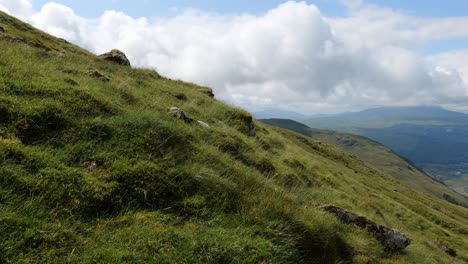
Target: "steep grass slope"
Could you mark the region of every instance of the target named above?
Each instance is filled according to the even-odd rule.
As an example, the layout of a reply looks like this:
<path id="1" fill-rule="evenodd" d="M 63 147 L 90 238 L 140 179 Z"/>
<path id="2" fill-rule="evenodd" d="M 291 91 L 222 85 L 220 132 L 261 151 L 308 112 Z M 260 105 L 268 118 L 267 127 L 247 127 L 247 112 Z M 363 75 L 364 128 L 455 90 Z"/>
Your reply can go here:
<path id="1" fill-rule="evenodd" d="M 415 190 L 432 194 L 438 197 L 463 206 L 468 208 L 468 199 L 454 191 L 445 185 L 433 179 L 408 161 L 392 152 L 391 150 L 379 143 L 361 136 L 343 133 L 327 130 L 314 129 L 293 120 L 281 119 L 266 119 L 261 121 L 268 124 L 273 125 L 294 131 L 310 137 L 316 140 L 336 146 L 345 151 L 354 155 L 385 173 L 399 180 Z"/>
<path id="2" fill-rule="evenodd" d="M 0 12 L 0 25 L 10 37 L 0 39 L 0 231 L 0 263 L 337 263 L 451 263 L 453 259 L 437 248 L 433 241 L 438 238 L 457 251 L 459 260 L 468 260 L 467 239 L 467 210 L 431 196 L 412 191 L 396 180 L 336 148 L 316 142 L 293 132 L 257 123 L 257 136 L 249 136 L 249 128 L 252 118 L 249 113 L 226 105 L 208 96 L 206 88 L 161 77 L 154 71 L 127 67 L 110 63 L 63 41 L 44 34 Z M 379 223 L 399 229 L 412 239 L 412 243 L 404 252 L 396 254 L 385 252 L 380 244 L 364 231 L 341 223 L 331 215 L 316 208 L 324 203 L 332 203 L 366 216 Z M 210 129 L 195 122 L 188 124 L 166 113 L 172 105 L 181 108 L 192 118 L 209 123 Z M 109 83 L 90 73 L 96 71 L 113 79 Z"/>

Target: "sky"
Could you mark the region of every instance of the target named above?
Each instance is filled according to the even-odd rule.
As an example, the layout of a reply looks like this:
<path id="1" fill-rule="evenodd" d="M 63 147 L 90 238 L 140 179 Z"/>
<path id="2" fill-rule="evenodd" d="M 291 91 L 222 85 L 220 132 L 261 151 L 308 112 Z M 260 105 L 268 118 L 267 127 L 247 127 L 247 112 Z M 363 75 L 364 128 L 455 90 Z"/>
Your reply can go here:
<path id="1" fill-rule="evenodd" d="M 54 35 L 65 39 L 98 54 L 117 48 L 125 52 L 135 67 L 152 68 L 170 78 L 193 82 L 213 88 L 217 98 L 252 111 L 276 108 L 308 114 L 331 113 L 354 111 L 381 106 L 433 105 L 468 113 L 468 0 L 317 0 L 313 1 L 249 0 L 226 1 L 212 0 L 131 0 L 0 0 L 0 9 Z"/>

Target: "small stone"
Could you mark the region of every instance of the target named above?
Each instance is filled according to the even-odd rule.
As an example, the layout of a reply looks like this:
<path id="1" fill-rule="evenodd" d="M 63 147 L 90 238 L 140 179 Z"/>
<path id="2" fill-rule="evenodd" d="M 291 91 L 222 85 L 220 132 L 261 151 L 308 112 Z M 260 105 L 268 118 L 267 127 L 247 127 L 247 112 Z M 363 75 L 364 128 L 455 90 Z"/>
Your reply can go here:
<path id="1" fill-rule="evenodd" d="M 256 136 L 256 130 L 255 125 L 253 121 L 251 121 L 249 125 L 249 135 L 253 137 Z"/>
<path id="2" fill-rule="evenodd" d="M 85 164 L 85 168 L 86 172 L 92 172 L 96 170 L 97 168 L 97 163 L 94 161 L 90 162 L 86 162 Z"/>
<path id="3" fill-rule="evenodd" d="M 178 119 L 182 120 L 186 123 L 190 123 L 194 120 L 193 119 L 187 116 L 183 111 L 176 107 L 172 107 L 169 109 L 169 113 Z"/>
<path id="4" fill-rule="evenodd" d="M 88 74 L 92 77 L 93 77 L 105 82 L 109 82 L 113 79 L 109 77 L 104 75 L 97 71 L 90 71 Z"/>
<path id="5" fill-rule="evenodd" d="M 211 128 L 208 124 L 202 121 L 198 120 L 197 123 L 198 123 L 204 127 L 207 128 Z"/>

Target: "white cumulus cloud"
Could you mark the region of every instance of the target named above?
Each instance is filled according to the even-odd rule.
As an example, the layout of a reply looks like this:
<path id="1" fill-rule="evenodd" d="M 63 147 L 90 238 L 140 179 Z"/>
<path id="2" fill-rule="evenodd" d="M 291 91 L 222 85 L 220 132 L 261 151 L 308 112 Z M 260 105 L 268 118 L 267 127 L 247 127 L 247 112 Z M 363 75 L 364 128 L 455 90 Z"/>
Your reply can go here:
<path id="1" fill-rule="evenodd" d="M 88 31 L 88 27 L 89 21 L 86 20 L 77 16 L 71 8 L 51 2 L 43 6 L 39 13 L 32 15 L 29 20 L 33 23 L 33 25 L 55 36 L 66 39 L 72 42 L 83 44 L 82 42 L 86 40 Z"/>
<path id="2" fill-rule="evenodd" d="M 1 11 L 12 14 L 21 19 L 27 19 L 30 15 L 34 13 L 32 2 L 31 0 L 0 0 L 0 11 Z"/>
<path id="3" fill-rule="evenodd" d="M 423 58 L 412 51 L 412 47 L 432 41 L 457 37 L 468 37 L 467 27 L 459 26 L 468 24 L 468 17 L 431 19 L 413 17 L 394 10 L 367 5 L 363 1 L 345 0 L 346 4 L 352 8 L 348 17 L 340 18 L 324 17 L 315 5 L 299 2 L 289 1 L 261 15 L 224 15 L 208 13 L 197 10 L 186 10 L 173 17 L 161 19 L 135 18 L 118 11 L 106 11 L 99 18 L 87 19 L 79 16 L 66 6 L 54 3 L 45 4 L 40 11 L 29 14 L 28 21 L 39 28 L 87 48 L 96 53 L 100 53 L 116 48 L 123 50 L 135 66 L 155 68 L 164 75 L 213 87 L 217 96 L 229 102 L 254 110 L 275 107 L 308 113 L 346 111 L 381 105 L 399 105 L 432 104 L 460 108 L 468 102 L 466 65 L 463 61 L 457 64 L 452 54 Z M 11 14 L 32 12 L 29 1 L 21 0 L 23 5 L 4 5 L 11 1 L 0 0 L 0 8 L 6 8 Z"/>

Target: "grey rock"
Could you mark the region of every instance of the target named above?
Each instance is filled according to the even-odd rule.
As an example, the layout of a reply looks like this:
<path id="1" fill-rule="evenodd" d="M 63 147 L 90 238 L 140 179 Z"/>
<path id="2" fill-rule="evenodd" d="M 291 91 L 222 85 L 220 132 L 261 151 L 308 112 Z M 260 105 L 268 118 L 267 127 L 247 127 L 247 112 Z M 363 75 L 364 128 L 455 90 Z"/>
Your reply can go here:
<path id="1" fill-rule="evenodd" d="M 90 162 L 87 162 L 84 164 L 86 172 L 92 172 L 96 170 L 97 168 L 97 163 L 94 161 Z"/>
<path id="2" fill-rule="evenodd" d="M 331 205 L 325 205 L 318 207 L 321 209 L 331 213 L 338 219 L 343 222 L 349 224 L 365 229 L 384 246 L 385 249 L 389 251 L 399 251 L 405 249 L 411 243 L 410 239 L 400 232 L 394 229 L 376 224 L 376 223 L 362 216 L 357 215 L 344 209 Z"/>
<path id="3" fill-rule="evenodd" d="M 186 123 L 192 123 L 193 119 L 187 116 L 183 111 L 176 107 L 171 107 L 169 110 L 169 112 L 170 114 L 178 119 L 182 120 Z"/>
<path id="4" fill-rule="evenodd" d="M 110 82 L 112 79 L 112 78 L 102 74 L 103 73 L 101 73 L 97 71 L 91 71 L 87 73 L 91 76 L 91 77 L 96 78 L 102 81 L 106 82 Z"/>
<path id="5" fill-rule="evenodd" d="M 4 33 L 5 32 L 4 28 L 0 26 L 0 33 Z"/>
<path id="6" fill-rule="evenodd" d="M 393 251 L 397 251 L 405 249 L 410 243 L 410 239 L 400 232 L 394 229 L 388 228 L 389 227 L 380 226 L 380 227 L 374 235 L 385 247 L 387 249 Z"/>
<path id="7" fill-rule="evenodd" d="M 121 65 L 127 66 L 131 66 L 130 62 L 126 56 L 122 51 L 115 49 L 114 49 L 109 52 L 99 55 L 99 57 L 108 61 Z"/>
<path id="8" fill-rule="evenodd" d="M 256 129 L 255 125 L 253 121 L 251 121 L 249 125 L 249 135 L 253 137 L 256 136 Z"/>

